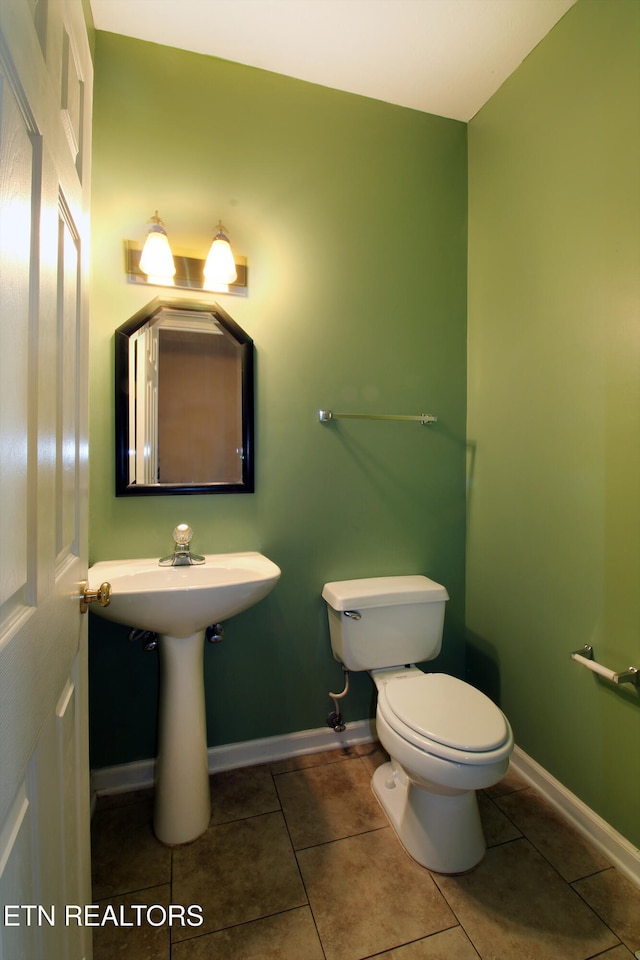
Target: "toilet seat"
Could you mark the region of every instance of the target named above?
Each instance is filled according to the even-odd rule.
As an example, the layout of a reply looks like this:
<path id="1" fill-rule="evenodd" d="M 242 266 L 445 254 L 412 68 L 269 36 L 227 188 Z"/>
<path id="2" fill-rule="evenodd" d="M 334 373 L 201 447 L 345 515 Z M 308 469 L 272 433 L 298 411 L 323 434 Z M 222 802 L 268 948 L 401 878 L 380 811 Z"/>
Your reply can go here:
<path id="1" fill-rule="evenodd" d="M 426 674 L 414 669 L 409 673 L 403 673 L 380 684 L 378 691 L 378 708 L 388 724 L 398 735 L 423 751 L 457 763 L 480 764 L 492 763 L 509 754 L 513 747 L 513 734 L 505 716 L 491 700 L 478 690 L 463 681 L 445 674 Z"/>

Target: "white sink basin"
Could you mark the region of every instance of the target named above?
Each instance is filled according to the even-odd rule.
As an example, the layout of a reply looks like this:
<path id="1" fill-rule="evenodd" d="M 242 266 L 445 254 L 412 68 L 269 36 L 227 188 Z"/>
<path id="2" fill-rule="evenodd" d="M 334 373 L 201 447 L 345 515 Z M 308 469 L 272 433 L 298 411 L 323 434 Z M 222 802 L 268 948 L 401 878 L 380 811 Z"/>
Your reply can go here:
<path id="1" fill-rule="evenodd" d="M 98 614 L 115 622 L 159 634 L 160 693 L 158 719 L 158 748 L 154 813 L 154 831 L 160 840 L 170 845 L 190 842 L 207 830 L 210 816 L 210 801 L 203 668 L 203 652 L 206 626 L 224 620 L 248 608 L 266 596 L 276 584 L 281 574 L 279 567 L 259 552 L 206 555 L 204 564 L 189 566 L 159 566 L 158 558 L 99 562 L 89 569 L 89 588 L 96 591 L 105 580 L 111 584 L 111 599 L 107 606 L 91 605 Z"/>
<path id="2" fill-rule="evenodd" d="M 278 566 L 259 552 L 206 555 L 203 565 L 160 567 L 157 558 L 103 561 L 94 564 L 89 571 L 90 589 L 97 589 L 103 581 L 108 581 L 113 589 L 109 606 L 92 605 L 91 609 L 103 617 L 120 624 L 180 638 L 184 638 L 243 611 L 264 598 L 277 583 L 281 572 Z"/>

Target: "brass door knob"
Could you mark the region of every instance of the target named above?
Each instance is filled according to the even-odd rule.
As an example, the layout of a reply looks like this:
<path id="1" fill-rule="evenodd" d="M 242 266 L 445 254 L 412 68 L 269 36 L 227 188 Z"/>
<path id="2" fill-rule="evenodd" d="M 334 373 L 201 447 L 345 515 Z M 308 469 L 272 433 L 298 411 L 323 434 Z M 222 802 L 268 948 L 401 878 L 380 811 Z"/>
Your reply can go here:
<path id="1" fill-rule="evenodd" d="M 89 604 L 93 602 L 98 602 L 100 606 L 106 607 L 110 603 L 112 590 L 110 582 L 104 581 L 97 590 L 91 590 L 87 581 L 82 581 L 80 585 L 80 613 L 86 613 Z"/>

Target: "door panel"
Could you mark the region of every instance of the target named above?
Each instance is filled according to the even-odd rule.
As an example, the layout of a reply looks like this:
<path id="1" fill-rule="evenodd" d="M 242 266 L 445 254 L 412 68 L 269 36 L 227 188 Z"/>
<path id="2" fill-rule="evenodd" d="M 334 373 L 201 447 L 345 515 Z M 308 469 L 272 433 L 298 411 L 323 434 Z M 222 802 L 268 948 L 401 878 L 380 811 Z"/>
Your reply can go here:
<path id="1" fill-rule="evenodd" d="M 0 60 L 0 78 L 2 129 L 0 144 L 0 208 L 2 212 L 2 228 L 0 232 L 0 261 L 2 268 L 0 291 L 0 376 L 2 399 L 0 406 L 0 433 L 3 455 L 0 459 L 0 489 L 2 493 L 2 535 L 0 539 L 0 625 L 6 626 L 24 601 L 27 581 L 27 457 L 30 382 L 29 355 L 30 324 L 29 305 L 29 281 L 31 242 L 31 199 L 33 187 L 33 133 L 7 80 L 5 66 Z"/>
<path id="2" fill-rule="evenodd" d="M 24 784 L 17 794 L 0 833 L 0 905 L 18 905 L 33 902 L 28 899 L 32 892 L 31 873 L 30 866 L 32 858 L 31 840 L 32 834 L 32 819 L 30 805 L 26 795 L 26 789 Z M 0 949 L 1 960 L 25 960 L 25 958 L 38 956 L 35 927 L 26 927 L 18 924 L 20 913 L 13 910 L 7 917 L 8 924 L 3 927 Z"/>
<path id="3" fill-rule="evenodd" d="M 58 527 L 56 534 L 56 554 L 59 563 L 69 556 L 78 552 L 79 532 L 77 528 L 76 504 L 78 495 L 77 482 L 80 470 L 77 430 L 79 397 L 76 370 L 81 339 L 81 314 L 79 308 L 80 259 L 79 254 L 80 240 L 69 211 L 61 196 L 59 210 L 58 275 L 58 312 L 56 408 L 57 412 L 57 448 L 56 452 L 57 474 L 56 491 L 57 495 L 56 512 Z"/>

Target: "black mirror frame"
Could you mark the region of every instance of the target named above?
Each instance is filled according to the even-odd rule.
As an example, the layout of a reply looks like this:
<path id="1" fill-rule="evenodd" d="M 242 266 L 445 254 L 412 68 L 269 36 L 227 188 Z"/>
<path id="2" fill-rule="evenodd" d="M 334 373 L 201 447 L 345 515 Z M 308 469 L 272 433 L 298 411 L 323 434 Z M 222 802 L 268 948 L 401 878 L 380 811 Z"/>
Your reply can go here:
<path id="1" fill-rule="evenodd" d="M 254 492 L 254 350 L 253 341 L 217 303 L 178 298 L 157 297 L 115 330 L 115 476 L 116 496 L 146 496 L 189 495 Z M 236 483 L 174 484 L 130 484 L 129 479 L 129 337 L 164 308 L 187 311 L 211 313 L 241 347 L 242 383 L 242 439 L 244 455 L 242 463 L 242 479 Z"/>

